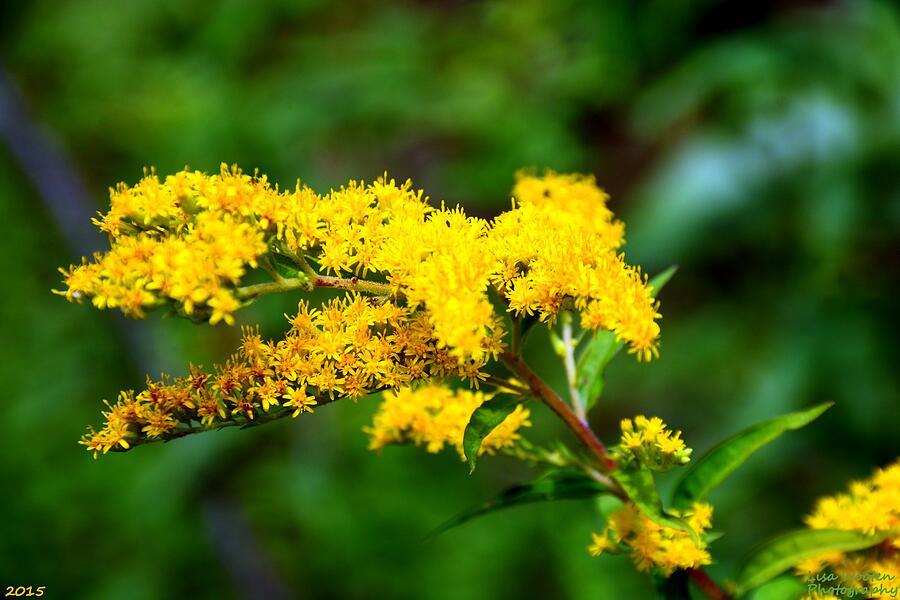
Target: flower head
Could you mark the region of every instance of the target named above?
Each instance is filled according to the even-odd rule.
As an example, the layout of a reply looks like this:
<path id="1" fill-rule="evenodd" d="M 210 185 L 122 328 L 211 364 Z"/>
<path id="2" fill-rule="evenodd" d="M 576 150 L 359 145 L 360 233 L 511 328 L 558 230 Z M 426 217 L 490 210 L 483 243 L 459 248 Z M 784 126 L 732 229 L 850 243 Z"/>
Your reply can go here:
<path id="1" fill-rule="evenodd" d="M 670 431 L 662 420 L 657 417 L 648 418 L 641 414 L 633 419 L 622 419 L 621 424 L 622 436 L 620 442 L 613 450 L 616 459 L 624 466 L 634 463 L 644 465 L 653 470 L 667 470 L 673 466 L 685 464 L 690 461 L 691 449 L 686 447 L 679 431 Z"/>
<path id="2" fill-rule="evenodd" d="M 418 446 L 424 446 L 428 452 L 436 453 L 448 445 L 454 447 L 462 460 L 466 459 L 463 446 L 464 432 L 474 411 L 492 396 L 488 394 L 464 390 L 454 390 L 445 386 L 430 384 L 415 388 L 407 388 L 385 394 L 385 398 L 374 417 L 372 426 L 365 429 L 370 437 L 369 449 L 378 450 L 389 444 L 411 442 Z M 479 454 L 492 454 L 511 447 L 520 439 L 520 428 L 531 426 L 529 409 L 519 404 L 482 442 Z"/>
<path id="3" fill-rule="evenodd" d="M 867 534 L 884 534 L 891 531 L 890 536 L 880 544 L 866 550 L 850 554 L 835 552 L 824 553 L 806 560 L 796 566 L 797 573 L 810 575 L 827 570 L 838 571 L 846 585 L 856 588 L 866 585 L 866 578 L 854 576 L 875 573 L 893 576 L 895 581 L 900 581 L 900 534 L 896 533 L 900 525 L 900 459 L 889 466 L 879 469 L 868 479 L 851 483 L 847 492 L 822 498 L 817 502 L 814 511 L 804 519 L 809 527 L 815 529 L 839 529 L 856 531 Z"/>
<path id="4" fill-rule="evenodd" d="M 506 349 L 506 315 L 534 314 L 551 323 L 561 310 L 578 310 L 584 328 L 611 330 L 641 360 L 657 355 L 659 313 L 645 278 L 621 253 L 624 229 L 606 206 L 607 196 L 589 176 L 519 173 L 513 192 L 513 208 L 492 220 L 473 217 L 456 205 L 432 206 L 422 191 L 386 176 L 369 183 L 355 181 L 322 195 L 301 184 L 283 190 L 270 184 L 266 176 L 223 165 L 213 175 L 187 169 L 162 178 L 151 169 L 133 186 L 120 184 L 110 191 L 110 209 L 93 221 L 109 238 L 111 248 L 63 271 L 67 289 L 57 292 L 73 302 L 89 299 L 97 308 L 115 308 L 136 319 L 160 307 L 201 322 L 235 324 L 235 313 L 265 292 L 332 287 L 367 293 L 373 297 L 350 295 L 314 308 L 302 302 L 282 340 L 264 342 L 258 333 L 246 329 L 239 352 L 209 373 L 192 368 L 189 377 L 164 377 L 137 394 L 120 397 L 102 430 L 89 432 L 82 440 L 94 453 L 126 448 L 153 439 L 169 439 L 207 428 L 299 414 L 340 398 L 359 398 L 382 389 L 400 390 L 422 380 L 457 377 L 477 386 L 488 378 L 482 368 Z M 432 426 L 425 446 L 456 445 L 469 415 L 486 397 L 470 392 L 413 392 L 446 399 L 440 410 L 429 408 Z M 484 452 L 512 444 L 529 415 L 519 408 L 485 441 Z M 684 460 L 687 452 L 678 436 L 660 434 L 651 444 L 661 460 Z M 623 447 L 638 451 L 646 439 L 623 439 Z M 272 281 L 248 285 L 248 280 L 267 276 Z M 411 425 L 401 435 L 418 435 Z"/>
<path id="5" fill-rule="evenodd" d="M 94 453 L 128 449 L 134 445 L 155 439 L 169 439 L 204 429 L 250 423 L 262 415 L 272 418 L 289 415 L 296 416 L 342 397 L 355 398 L 388 388 L 400 388 L 430 377 L 454 377 L 478 379 L 483 363 L 451 361 L 436 348 L 434 333 L 426 314 L 399 307 L 385 311 L 382 302 L 357 295 L 349 295 L 326 303 L 320 311 L 311 311 L 305 302 L 300 303 L 297 315 L 288 319 L 293 325 L 280 341 L 263 341 L 256 329 L 245 328 L 239 351 L 209 373 L 193 366 L 187 377 L 163 377 L 158 381 L 149 380 L 146 389 L 138 393 L 122 392 L 117 403 L 104 413 L 106 424 L 100 431 L 90 430 L 80 442 Z M 504 438 L 501 429 L 496 438 L 499 446 L 514 438 L 515 432 L 510 430 Z"/>
<path id="6" fill-rule="evenodd" d="M 643 514 L 634 504 L 629 502 L 609 516 L 607 527 L 600 533 L 591 534 L 593 542 L 588 549 L 595 557 L 605 552 L 628 551 L 638 570 L 647 571 L 656 568 L 665 576 L 669 576 L 676 569 L 696 568 L 711 563 L 711 558 L 701 535 L 711 526 L 712 506 L 699 502 L 684 514 L 691 532 L 661 525 Z"/>
<path id="7" fill-rule="evenodd" d="M 241 285 L 249 272 L 287 262 L 313 286 L 320 276 L 372 276 L 412 309 L 425 309 L 437 344 L 461 361 L 496 355 L 501 346 L 502 318 L 495 311 L 488 292 L 496 290 L 515 314 L 536 314 L 549 322 L 565 307 L 579 309 L 584 327 L 612 330 L 642 360 L 657 354 L 657 305 L 640 270 L 626 264 L 618 250 L 623 243 L 623 228 L 606 206 L 607 195 L 588 176 L 519 174 L 514 191 L 515 207 L 491 221 L 469 216 L 459 207 L 431 207 L 422 191 L 384 176 L 371 184 L 352 182 L 323 196 L 300 184 L 286 192 L 270 185 L 265 175 L 249 175 L 223 164 L 216 175 L 187 170 L 162 178 L 153 170 L 132 187 L 122 184 L 110 191 L 110 210 L 93 222 L 110 237 L 110 249 L 63 271 L 66 289 L 59 292 L 72 302 L 90 299 L 97 308 L 118 308 L 130 317 L 143 318 L 149 310 L 164 307 L 198 320 L 234 324 L 234 313 L 253 297 L 253 289 Z"/>

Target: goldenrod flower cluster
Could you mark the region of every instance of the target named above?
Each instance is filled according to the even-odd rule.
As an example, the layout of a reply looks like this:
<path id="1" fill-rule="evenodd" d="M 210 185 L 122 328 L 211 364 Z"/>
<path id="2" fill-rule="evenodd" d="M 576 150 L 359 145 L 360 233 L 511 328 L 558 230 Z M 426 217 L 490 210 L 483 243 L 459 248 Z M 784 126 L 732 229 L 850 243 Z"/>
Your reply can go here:
<path id="1" fill-rule="evenodd" d="M 110 236 L 111 248 L 106 254 L 96 253 L 93 263 L 86 261 L 65 271 L 66 299 L 79 301 L 89 297 L 97 308 L 119 308 L 128 316 L 142 318 L 148 310 L 168 303 L 187 316 L 198 313 L 212 324 L 222 321 L 233 324 L 233 314 L 241 305 L 234 289 L 248 270 L 257 267 L 258 261 L 267 251 L 265 227 L 243 209 L 271 192 L 265 178 L 250 177 L 223 167 L 219 175 L 211 177 L 201 173 L 184 171 L 160 181 L 155 173 L 149 173 L 131 189 L 123 184 L 110 191 L 111 210 L 93 222 Z"/>
<path id="2" fill-rule="evenodd" d="M 536 314 L 550 322 L 563 307 L 581 311 L 583 325 L 592 329 L 602 327 L 615 333 L 642 360 L 657 354 L 658 312 L 645 278 L 617 252 L 623 243 L 623 228 L 606 207 L 606 196 L 590 178 L 572 175 L 520 175 L 514 189 L 514 207 L 491 222 L 466 215 L 460 208 L 434 207 L 408 181 L 400 185 L 385 177 L 371 184 L 353 182 L 323 196 L 300 184 L 286 192 L 270 185 L 265 176 L 251 176 L 223 165 L 217 175 L 186 170 L 162 179 L 152 171 L 133 187 L 122 185 L 111 191 L 111 209 L 94 222 L 110 236 L 111 249 L 65 271 L 66 298 L 77 302 L 89 297 L 98 308 L 119 308 L 129 316 L 143 317 L 148 309 L 165 306 L 196 318 L 233 323 L 233 315 L 252 294 L 241 282 L 249 270 L 261 268 L 274 272 L 273 263 L 291 261 L 312 287 L 322 275 L 374 277 L 411 309 L 422 308 L 427 314 L 438 344 L 463 361 L 497 353 L 503 331 L 488 294 L 493 287 L 516 314 Z"/>
<path id="3" fill-rule="evenodd" d="M 245 329 L 240 349 L 225 364 L 216 366 L 212 373 L 192 367 L 188 376 L 149 381 L 143 392 L 123 392 L 105 414 L 106 422 L 101 431 L 90 431 L 81 441 L 95 455 L 156 439 L 168 439 L 205 430 L 311 412 L 314 407 L 343 397 L 358 398 L 378 390 L 404 387 L 428 378 L 459 377 L 475 383 L 486 376 L 479 370 L 485 361 L 460 361 L 438 345 L 427 314 L 386 300 L 351 295 L 328 302 L 319 309 L 310 309 L 306 302 L 300 302 L 297 314 L 289 318 L 290 328 L 279 342 L 264 341 L 256 330 Z M 498 448 L 514 438 L 514 431 L 497 437 Z"/>
<path id="4" fill-rule="evenodd" d="M 592 555 L 597 556 L 605 552 L 617 553 L 627 549 L 637 569 L 645 572 L 657 567 L 666 577 L 677 569 L 696 568 L 711 563 L 711 558 L 702 536 L 711 525 L 713 509 L 711 505 L 703 503 L 695 503 L 691 510 L 684 514 L 687 525 L 694 533 L 660 525 L 643 514 L 635 504 L 629 502 L 609 516 L 607 527 L 600 533 L 592 534 L 592 544 L 587 548 Z"/>
<path id="5" fill-rule="evenodd" d="M 369 449 L 378 450 L 389 444 L 412 442 L 417 446 L 424 446 L 429 453 L 437 453 L 446 446 L 454 447 L 462 460 L 466 459 L 463 447 L 464 432 L 474 411 L 487 400 L 491 398 L 490 394 L 465 390 L 454 390 L 446 386 L 431 384 L 412 389 L 408 388 L 386 393 L 383 401 L 373 419 L 373 425 L 365 430 L 370 436 Z M 486 453 L 492 455 L 499 451 L 512 448 L 520 438 L 520 429 L 530 426 L 530 410 L 519 404 L 482 442 L 479 455 Z"/>
<path id="6" fill-rule="evenodd" d="M 621 466 L 627 466 L 634 463 L 644 465 L 653 470 L 665 470 L 677 465 L 689 463 L 692 449 L 686 447 L 679 431 L 670 431 L 662 420 L 657 417 L 647 418 L 641 414 L 632 419 L 623 419 L 620 424 L 622 434 L 620 442 L 613 450 L 613 454 Z"/>
<path id="7" fill-rule="evenodd" d="M 514 208 L 495 219 L 491 232 L 491 248 L 500 265 L 492 280 L 506 295 L 511 310 L 527 314 L 537 313 L 542 320 L 551 320 L 569 301 L 580 311 L 582 326 L 591 329 L 603 327 L 629 343 L 629 351 L 646 360 L 656 355 L 659 331 L 657 306 L 644 277 L 637 268 L 627 265 L 618 250 L 624 242 L 622 223 L 614 220 L 606 205 L 607 195 L 597 187 L 592 178 L 575 175 L 559 175 L 551 172 L 541 177 L 526 173 L 519 173 L 513 193 L 515 201 Z"/>
<path id="8" fill-rule="evenodd" d="M 851 530 L 871 534 L 897 531 L 900 526 L 900 459 L 885 468 L 879 469 L 868 479 L 851 483 L 848 492 L 819 499 L 814 510 L 806 519 L 806 523 L 810 528 Z M 866 576 L 874 575 L 894 577 L 892 587 L 900 580 L 900 533 L 896 533 L 877 546 L 864 551 L 847 554 L 836 552 L 824 554 L 805 561 L 797 565 L 797 572 L 807 576 L 829 570 L 839 574 L 843 585 L 850 587 L 875 586 L 878 582 L 867 582 Z"/>

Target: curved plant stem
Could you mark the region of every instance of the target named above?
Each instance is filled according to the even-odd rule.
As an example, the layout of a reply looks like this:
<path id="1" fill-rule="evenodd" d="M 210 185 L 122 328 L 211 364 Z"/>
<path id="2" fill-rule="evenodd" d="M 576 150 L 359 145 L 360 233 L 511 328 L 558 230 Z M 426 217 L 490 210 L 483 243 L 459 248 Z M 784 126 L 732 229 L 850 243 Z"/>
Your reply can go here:
<path id="1" fill-rule="evenodd" d="M 586 421 L 586 413 L 577 384 L 576 377 L 576 365 L 574 355 L 574 342 L 572 332 L 571 314 L 567 313 L 563 313 L 562 322 L 562 339 L 564 347 L 563 361 L 568 385 L 571 402 L 575 413 L 582 421 Z"/>
<path id="2" fill-rule="evenodd" d="M 302 277 L 290 278 L 280 278 L 274 281 L 241 287 L 236 290 L 238 299 L 252 299 L 266 294 L 277 293 L 299 289 L 310 291 L 316 287 L 324 287 L 341 289 L 381 296 L 390 296 L 393 291 L 389 284 L 360 279 L 356 277 L 345 278 L 317 275 L 313 278 Z"/>
<path id="3" fill-rule="evenodd" d="M 512 317 L 511 342 L 511 353 L 518 356 L 521 352 L 522 328 L 521 317 Z"/>
<path id="4" fill-rule="evenodd" d="M 602 473 L 609 473 L 616 468 L 615 462 L 609 455 L 605 446 L 596 436 L 585 421 L 578 417 L 566 403 L 536 374 L 528 366 L 520 357 L 509 352 L 505 352 L 500 355 L 501 359 L 513 373 L 525 381 L 532 393 L 546 404 L 553 412 L 557 414 L 580 440 L 591 452 L 597 460 Z"/>
<path id="5" fill-rule="evenodd" d="M 732 600 L 732 596 L 724 591 L 709 575 L 704 569 L 689 569 L 688 574 L 690 578 L 699 589 L 711 600 Z"/>
<path id="6" fill-rule="evenodd" d="M 114 447 L 109 451 L 116 452 L 126 451 L 137 446 L 160 442 L 167 442 L 190 435 L 234 427 L 247 428 L 259 426 L 292 416 L 294 411 L 291 407 L 277 406 L 268 411 L 261 410 L 256 413 L 255 418 L 251 419 L 242 415 L 236 416 L 232 415 L 222 421 L 218 421 L 211 425 L 181 423 L 177 428 L 168 432 L 157 438 L 148 438 L 128 439 L 129 448 Z M 333 403 L 338 399 L 326 395 L 316 398 L 314 409 Z M 372 395 L 382 391 L 386 388 L 381 388 L 371 391 Z"/>
<path id="7" fill-rule="evenodd" d="M 252 299 L 264 295 L 283 292 L 298 289 L 310 289 L 310 281 L 305 278 L 280 278 L 278 280 L 237 288 L 236 293 L 237 297 L 241 299 Z"/>
<path id="8" fill-rule="evenodd" d="M 589 427 L 576 385 L 571 325 L 563 324 L 563 341 L 567 350 L 564 359 L 568 384 L 574 410 L 519 357 L 521 342 L 521 321 L 513 318 L 513 351 L 501 353 L 500 358 L 510 371 L 526 383 L 526 389 L 492 376 L 486 382 L 509 392 L 524 395 L 529 391 L 555 412 L 586 447 L 597 461 L 597 469 L 585 464 L 578 464 L 586 473 L 607 487 L 613 494 L 626 501 L 629 497 L 609 474 L 617 468 L 603 443 Z M 277 273 L 274 281 L 237 288 L 236 293 L 238 298 L 251 301 L 262 295 L 300 289 L 310 291 L 316 287 L 326 287 L 359 292 L 379 296 L 400 295 L 390 284 L 365 280 L 357 277 L 344 278 L 319 275 L 304 258 L 294 255 L 305 274 L 295 278 L 281 278 Z M 211 428 L 188 426 L 173 431 L 158 441 L 165 441 L 212 429 L 237 426 L 248 427 L 283 418 L 292 413 L 289 409 L 263 414 L 255 420 L 240 420 L 230 419 Z M 726 592 L 702 569 L 688 569 L 688 575 L 697 587 L 711 600 L 732 600 L 732 596 Z M 537 462 L 545 462 L 559 467 L 563 461 L 554 455 L 529 452 L 522 448 L 520 457 Z M 136 445 L 156 440 L 142 440 L 131 444 Z M 323 400 L 319 406 L 329 403 Z"/>
<path id="9" fill-rule="evenodd" d="M 386 283 L 374 282 L 358 278 L 359 277 L 343 278 L 318 275 L 313 281 L 313 285 L 317 287 L 328 287 L 360 292 L 380 296 L 389 296 L 393 294 L 393 290 L 392 286 Z"/>
<path id="10" fill-rule="evenodd" d="M 517 385 L 509 381 L 493 376 L 488 376 L 484 381 L 484 382 L 494 386 L 508 393 L 513 393 L 517 395 L 526 396 L 530 394 L 530 390 L 526 388 Z"/>
<path id="11" fill-rule="evenodd" d="M 500 357 L 510 370 L 527 383 L 531 391 L 559 416 L 579 439 L 592 453 L 597 460 L 600 467 L 599 471 L 588 468 L 584 469 L 588 474 L 609 488 L 615 495 L 624 500 L 628 500 L 627 494 L 607 475 L 616 469 L 616 463 L 609 455 L 605 446 L 596 436 L 585 421 L 575 414 L 572 410 L 520 357 L 505 351 Z M 702 569 L 691 569 L 688 574 L 700 590 L 711 600 L 732 600 L 732 596 L 728 594 Z"/>

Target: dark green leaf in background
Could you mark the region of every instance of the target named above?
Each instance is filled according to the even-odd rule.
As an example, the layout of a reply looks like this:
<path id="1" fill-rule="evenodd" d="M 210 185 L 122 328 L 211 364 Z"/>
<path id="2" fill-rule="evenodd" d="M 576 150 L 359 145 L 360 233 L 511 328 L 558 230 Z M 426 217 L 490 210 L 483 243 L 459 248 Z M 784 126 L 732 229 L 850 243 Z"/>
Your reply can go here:
<path id="1" fill-rule="evenodd" d="M 786 575 L 773 580 L 756 589 L 751 600 L 795 600 L 803 595 L 807 590 L 806 584 L 796 577 Z"/>
<path id="2" fill-rule="evenodd" d="M 761 422 L 746 429 L 719 444 L 691 464 L 676 485 L 672 495 L 671 507 L 681 510 L 688 508 L 695 502 L 704 500 L 713 489 L 742 464 L 755 452 L 787 431 L 800 428 L 814 420 L 833 404 L 824 403 L 807 410 L 788 414 Z"/>
<path id="3" fill-rule="evenodd" d="M 847 552 L 861 550 L 875 545 L 896 532 L 884 533 L 873 536 L 853 531 L 826 529 L 804 529 L 788 532 L 778 536 L 763 544 L 742 566 L 736 578 L 736 589 L 738 597 L 767 582 L 803 560 L 830 552 Z"/>
<path id="4" fill-rule="evenodd" d="M 507 489 L 495 498 L 475 507 L 466 510 L 446 522 L 429 534 L 428 539 L 477 517 L 502 509 L 530 503 L 555 500 L 582 499 L 610 493 L 608 489 L 598 482 L 577 471 L 565 470 L 555 470 L 532 482 L 516 485 Z"/>

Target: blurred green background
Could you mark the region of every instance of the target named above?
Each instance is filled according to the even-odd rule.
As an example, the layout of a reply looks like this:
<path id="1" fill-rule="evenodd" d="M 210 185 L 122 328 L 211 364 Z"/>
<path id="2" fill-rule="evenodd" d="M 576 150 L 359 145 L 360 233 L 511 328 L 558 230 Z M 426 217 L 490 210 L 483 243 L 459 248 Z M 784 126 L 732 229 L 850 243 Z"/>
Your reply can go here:
<path id="1" fill-rule="evenodd" d="M 0 7 L 0 254 L 3 258 L 0 436 L 0 585 L 47 586 L 46 598 L 98 599 L 225 598 L 458 599 L 535 598 L 608 599 L 652 597 L 652 586 L 620 557 L 592 558 L 584 551 L 597 518 L 590 502 L 565 502 L 500 512 L 421 545 L 422 536 L 450 515 L 533 473 L 509 459 L 486 460 L 471 478 L 453 453 L 432 456 L 409 446 L 370 455 L 362 431 L 378 402 L 338 403 L 309 417 L 243 432 L 225 431 L 93 460 L 75 441 L 120 388 L 140 387 L 145 372 L 184 371 L 188 361 L 207 364 L 230 353 L 239 332 L 156 318 L 134 324 L 51 295 L 61 267 L 106 244 L 88 224 L 92 212 L 105 207 L 107 186 L 139 178 L 143 167 L 216 169 L 222 161 L 260 169 L 285 186 L 300 178 L 322 191 L 352 178 L 411 177 L 435 199 L 462 203 L 486 217 L 507 208 L 514 170 L 527 166 L 594 173 L 612 195 L 612 208 L 628 223 L 628 258 L 654 273 L 675 262 L 682 268 L 662 294 L 663 356 L 647 366 L 619 357 L 593 423 L 604 438 L 613 438 L 618 418 L 641 412 L 663 416 L 698 451 L 755 420 L 827 400 L 838 403 L 821 420 L 765 450 L 715 494 L 715 576 L 728 576 L 748 546 L 799 521 L 817 498 L 897 457 L 900 428 L 898 289 L 900 259 L 900 10 L 890 2 L 653 0 L 649 1 L 348 2 L 129 0 L 36 1 Z M 295 298 L 268 298 L 241 316 L 275 336 Z M 537 336 L 529 349 L 542 372 L 559 384 L 560 371 Z M 539 429 L 556 426 L 540 416 Z"/>

